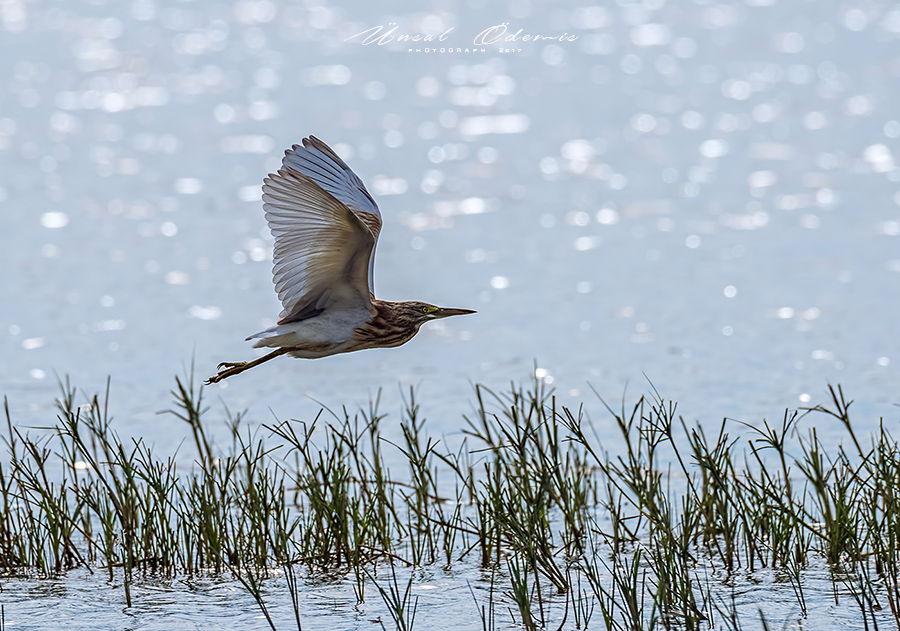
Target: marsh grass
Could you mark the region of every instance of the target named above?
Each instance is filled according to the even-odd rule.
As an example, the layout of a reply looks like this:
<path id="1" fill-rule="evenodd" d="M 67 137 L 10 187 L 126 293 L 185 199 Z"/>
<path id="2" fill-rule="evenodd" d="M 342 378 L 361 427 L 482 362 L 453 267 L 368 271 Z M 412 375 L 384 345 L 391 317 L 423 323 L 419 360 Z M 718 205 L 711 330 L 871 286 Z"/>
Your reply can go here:
<path id="1" fill-rule="evenodd" d="M 61 382 L 55 423 L 30 430 L 15 424 L 6 403 L 5 457 L 0 462 L 0 574 L 6 577 L 55 577 L 77 567 L 121 579 L 125 606 L 131 606 L 134 586 L 149 578 L 231 573 L 254 598 L 271 628 L 277 628 L 266 605 L 264 585 L 281 577 L 286 582 L 298 630 L 304 577 L 346 575 L 361 606 L 371 586 L 388 611 L 393 628 L 411 631 L 420 607 L 412 576 L 402 585 L 395 568 L 476 566 L 490 572 L 489 587 L 479 586 L 472 615 L 485 630 L 497 628 L 497 609 L 525 629 L 584 629 L 593 620 L 615 630 L 741 628 L 736 604 L 722 598 L 740 577 L 768 571 L 790 586 L 800 617 L 808 611 L 805 574 L 811 563 L 827 563 L 835 601 L 853 602 L 865 627 L 900 626 L 900 448 L 882 422 L 871 436 L 858 437 L 850 420 L 850 404 L 839 387 L 830 389 L 828 403 L 785 415 L 780 423 L 751 425 L 725 420 L 711 428 L 687 421 L 656 391 L 616 410 L 605 405 L 622 446 L 610 455 L 583 409 L 559 407 L 551 391 L 540 379 L 499 393 L 476 384 L 473 406 L 454 450 L 431 436 L 414 391 L 405 395 L 398 440 L 383 436 L 379 396 L 364 411 L 324 410 L 311 421 L 286 420 L 251 428 L 241 413 L 222 412 L 227 437 L 223 445 L 210 440 L 202 386 L 177 378 L 169 411 L 188 426 L 194 465 L 179 471 L 175 453 L 159 458 L 141 438 L 121 439 L 113 428 L 108 395 L 81 397 L 67 380 Z M 846 440 L 826 447 L 817 434 L 816 421 L 839 425 Z"/>
<path id="2" fill-rule="evenodd" d="M 374 575 L 369 574 L 387 608 L 395 628 L 399 631 L 411 631 L 414 625 L 416 612 L 418 605 L 418 596 L 412 597 L 411 592 L 414 577 L 410 576 L 402 592 L 397 578 L 395 564 L 391 561 L 389 565 L 391 573 L 390 579 L 386 582 L 386 586 L 378 582 Z M 386 629 L 383 621 L 379 620 L 382 629 Z"/>

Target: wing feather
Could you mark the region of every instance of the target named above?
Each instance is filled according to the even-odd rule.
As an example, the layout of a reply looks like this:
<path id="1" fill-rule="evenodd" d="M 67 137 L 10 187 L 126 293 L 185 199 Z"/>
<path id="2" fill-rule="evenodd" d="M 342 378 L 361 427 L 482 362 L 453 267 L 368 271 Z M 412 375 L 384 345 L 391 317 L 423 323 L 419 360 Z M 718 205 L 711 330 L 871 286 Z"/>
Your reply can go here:
<path id="1" fill-rule="evenodd" d="M 325 143 L 314 136 L 303 139 L 301 145 L 295 145 L 284 153 L 283 166 L 306 176 L 325 191 L 350 209 L 368 228 L 377 242 L 382 226 L 381 212 L 362 181 L 338 155 Z M 369 262 L 369 289 L 374 293 L 374 250 Z"/>
<path id="2" fill-rule="evenodd" d="M 368 274 L 376 237 L 348 206 L 329 193 L 311 177 L 290 167 L 286 161 L 281 170 L 265 179 L 263 189 L 263 205 L 268 223 L 275 238 L 273 275 L 276 291 L 284 307 L 278 322 L 282 324 L 314 315 L 329 307 L 352 306 L 367 309 L 372 302 Z"/>
<path id="3" fill-rule="evenodd" d="M 340 157 L 326 144 L 314 136 L 302 139 L 302 145 L 295 145 L 287 151 L 282 164 L 307 176 L 327 192 L 356 212 L 361 211 L 371 213 L 381 220 L 380 210 L 360 179 Z"/>

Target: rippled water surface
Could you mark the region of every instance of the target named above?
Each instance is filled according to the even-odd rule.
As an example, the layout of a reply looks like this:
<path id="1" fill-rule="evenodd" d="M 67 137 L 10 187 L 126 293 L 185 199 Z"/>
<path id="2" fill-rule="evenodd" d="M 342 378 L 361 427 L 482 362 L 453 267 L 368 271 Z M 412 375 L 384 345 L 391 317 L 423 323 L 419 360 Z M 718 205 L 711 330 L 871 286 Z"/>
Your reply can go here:
<path id="1" fill-rule="evenodd" d="M 359 407 L 384 387 L 384 408 L 393 414 L 399 404 L 399 386 L 415 385 L 434 434 L 457 432 L 475 381 L 501 388 L 534 372 L 555 386 L 566 405 L 586 400 L 598 423 L 606 419 L 589 386 L 611 399 L 648 390 L 647 378 L 689 418 L 759 420 L 822 398 L 827 383 L 842 383 L 865 429 L 897 423 L 900 340 L 895 332 L 900 276 L 900 6 L 889 2 L 780 0 L 563 2 L 366 2 L 38 1 L 0 2 L 0 388 L 18 425 L 51 423 L 57 374 L 94 393 L 110 376 L 119 432 L 146 437 L 162 453 L 173 452 L 187 434 L 176 418 L 155 414 L 167 404 L 174 377 L 195 362 L 198 378 L 213 374 L 216 363 L 255 357 L 244 337 L 272 324 L 280 308 L 271 285 L 271 241 L 259 202 L 262 177 L 278 167 L 283 150 L 311 133 L 331 144 L 366 182 L 384 215 L 375 278 L 377 296 L 477 309 L 479 314 L 428 325 L 408 346 L 311 361 L 279 359 L 210 389 L 232 409 L 249 408 L 255 420 L 313 416 L 320 405 Z M 133 628 L 168 627 L 180 609 L 186 626 L 209 629 L 229 623 L 232 583 L 159 588 L 178 608 L 154 601 Z M 43 597 L 66 608 L 121 610 L 117 592 L 90 603 L 73 600 L 84 576 L 57 584 L 9 588 L 38 612 Z M 370 629 L 345 593 L 334 606 L 340 619 Z M 263 628 L 244 593 L 238 616 L 248 628 Z"/>

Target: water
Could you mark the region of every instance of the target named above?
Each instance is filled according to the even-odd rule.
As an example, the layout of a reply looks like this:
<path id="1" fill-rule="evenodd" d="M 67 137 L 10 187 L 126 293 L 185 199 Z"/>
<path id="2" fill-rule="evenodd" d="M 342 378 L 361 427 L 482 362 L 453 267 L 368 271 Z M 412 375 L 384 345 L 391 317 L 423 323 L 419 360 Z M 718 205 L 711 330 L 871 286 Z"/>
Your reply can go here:
<path id="1" fill-rule="evenodd" d="M 214 579 L 146 581 L 133 591 L 133 607 L 125 608 L 120 582 L 109 584 L 74 571 L 65 581 L 15 581 L 3 585 L 7 626 L 18 629 L 42 629 L 61 620 L 73 620 L 93 628 L 170 629 L 174 626 L 201 629 L 265 629 L 270 628 L 250 595 L 235 581 Z M 827 571 L 817 567 L 803 585 L 810 613 L 802 620 L 792 589 L 786 580 L 770 571 L 760 571 L 734 588 L 725 587 L 716 594 L 722 613 L 734 607 L 744 628 L 761 629 L 759 612 L 761 603 L 768 622 L 780 628 L 863 629 L 861 618 L 849 594 L 842 594 L 841 603 L 835 606 Z M 490 574 L 470 568 L 452 572 L 433 569 L 416 572 L 411 594 L 418 602 L 414 628 L 445 629 L 447 616 L 452 616 L 454 628 L 476 631 L 483 628 L 477 611 L 489 603 Z M 300 605 L 303 629 L 377 629 L 379 620 L 392 629 L 391 616 L 375 588 L 369 582 L 365 603 L 358 605 L 350 581 L 337 579 L 303 581 Z M 284 581 L 273 576 L 264 593 L 270 614 L 279 630 L 297 627 Z M 551 595 L 547 615 L 553 629 L 558 627 L 566 614 L 563 598 Z M 498 628 L 522 628 L 512 624 L 507 604 L 515 610 L 515 605 L 500 600 L 495 613 Z M 595 610 L 589 628 L 603 628 L 599 610 Z M 408 573 L 398 570 L 400 588 L 405 590 Z M 725 628 L 723 614 L 716 612 L 717 628 Z M 389 577 L 378 577 L 386 589 Z M 569 625 L 574 614 L 569 610 Z M 495 592 L 495 602 L 501 597 Z"/>
<path id="2" fill-rule="evenodd" d="M 176 419 L 155 414 L 166 406 L 173 378 L 194 360 L 198 379 L 213 373 L 217 362 L 255 357 L 243 337 L 271 324 L 280 309 L 270 283 L 271 245 L 258 200 L 262 177 L 277 168 L 282 150 L 312 133 L 334 146 L 368 185 L 385 215 L 374 280 L 379 297 L 478 309 L 478 315 L 429 325 L 405 347 L 312 361 L 278 359 L 210 390 L 234 410 L 249 407 L 255 422 L 277 418 L 311 418 L 320 407 L 363 406 L 382 387 L 386 411 L 398 410 L 401 389 L 414 385 L 435 433 L 457 431 L 475 380 L 499 388 L 539 370 L 567 405 L 585 400 L 598 423 L 605 418 L 588 385 L 609 399 L 646 392 L 648 379 L 688 417 L 716 421 L 726 415 L 750 422 L 780 417 L 784 409 L 823 401 L 826 383 L 842 383 L 865 429 L 882 417 L 895 428 L 900 346 L 893 327 L 900 281 L 900 118 L 892 104 L 898 101 L 900 10 L 884 3 L 751 0 L 718 3 L 628 2 L 590 6 L 573 3 L 437 3 L 421 8 L 404 3 L 285 4 L 252 0 L 231 3 L 6 2 L 0 12 L 0 265 L 0 386 L 21 426 L 50 423 L 57 374 L 94 393 L 110 376 L 119 432 L 143 436 L 161 452 L 172 452 L 186 435 Z M 506 22 L 510 33 L 578 36 L 574 41 L 523 41 L 475 46 L 476 34 Z M 394 27 L 393 36 L 448 33 L 443 42 L 363 42 Z"/>

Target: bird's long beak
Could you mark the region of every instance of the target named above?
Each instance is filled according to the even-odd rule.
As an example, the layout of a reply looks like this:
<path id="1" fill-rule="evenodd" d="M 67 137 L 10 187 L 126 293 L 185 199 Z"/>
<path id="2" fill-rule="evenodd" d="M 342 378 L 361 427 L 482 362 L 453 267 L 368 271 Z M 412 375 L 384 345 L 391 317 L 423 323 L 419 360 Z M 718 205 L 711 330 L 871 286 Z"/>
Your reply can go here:
<path id="1" fill-rule="evenodd" d="M 442 318 L 459 315 L 463 315 L 476 313 L 476 311 L 468 309 L 446 308 L 441 308 L 433 314 L 437 318 Z"/>

